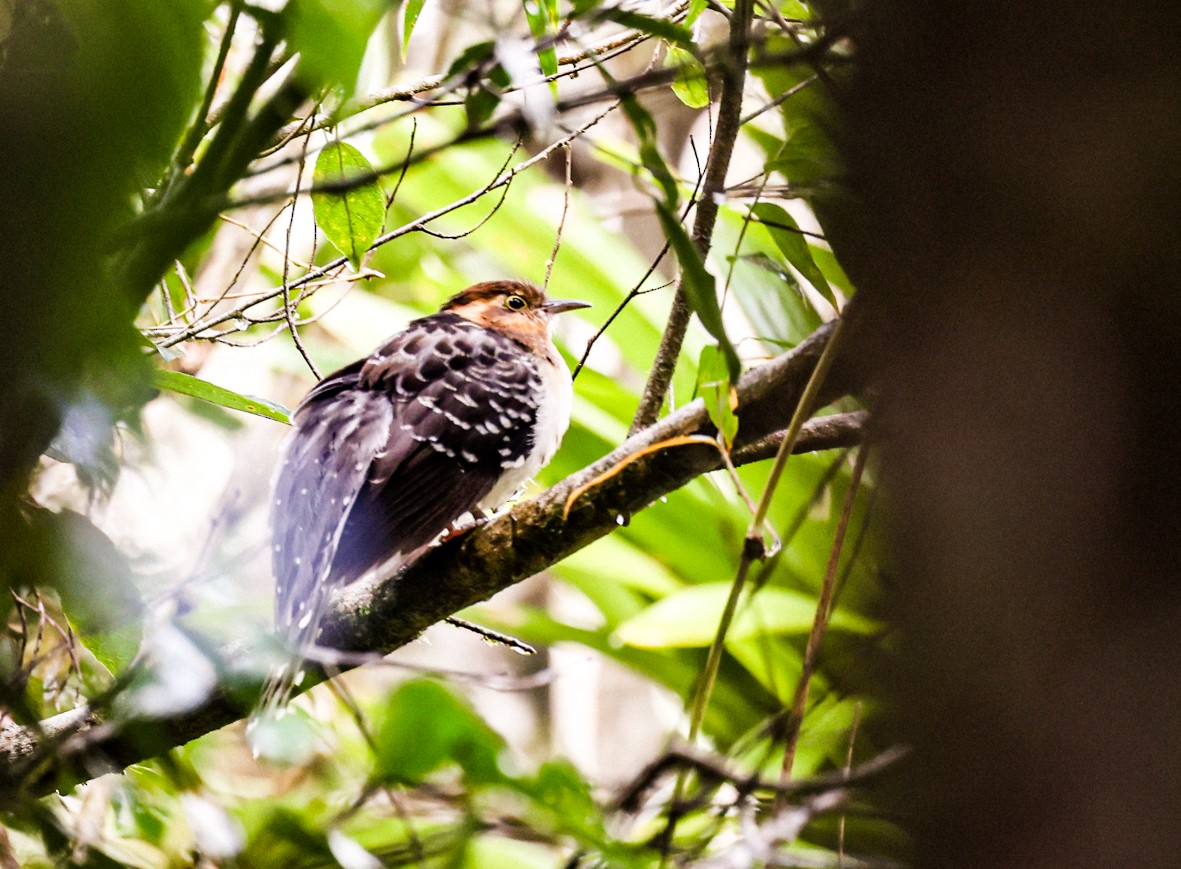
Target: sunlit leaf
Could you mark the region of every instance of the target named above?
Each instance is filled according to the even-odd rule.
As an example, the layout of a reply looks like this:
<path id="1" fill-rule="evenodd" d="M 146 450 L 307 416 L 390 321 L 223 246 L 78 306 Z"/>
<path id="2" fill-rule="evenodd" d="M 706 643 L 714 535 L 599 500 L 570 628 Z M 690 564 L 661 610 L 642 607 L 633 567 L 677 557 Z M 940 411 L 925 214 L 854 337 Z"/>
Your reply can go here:
<path id="1" fill-rule="evenodd" d="M 380 184 L 369 161 L 354 146 L 336 140 L 319 154 L 314 171 L 314 181 L 317 192 L 312 193 L 313 208 L 317 224 L 331 243 L 347 257 L 356 269 L 360 268 L 362 258 L 381 231 L 384 222 L 385 198 Z"/>
<path id="2" fill-rule="evenodd" d="M 710 104 L 709 84 L 704 69 L 696 57 L 691 52 L 671 44 L 667 50 L 665 66 L 680 69 L 672 85 L 673 93 L 689 108 L 704 108 Z"/>
<path id="3" fill-rule="evenodd" d="M 402 55 L 405 57 L 409 42 L 421 11 L 426 0 L 406 0 L 402 9 Z"/>
<path id="4" fill-rule="evenodd" d="M 714 582 L 683 589 L 659 601 L 618 627 L 615 635 L 623 642 L 640 648 L 699 647 L 707 646 L 713 640 L 721 613 L 730 592 L 730 582 Z M 762 589 L 740 608 L 727 635 L 728 639 L 741 640 L 756 636 L 808 632 L 815 617 L 816 599 L 808 594 L 783 588 L 771 587 Z M 833 627 L 868 633 L 876 629 L 875 623 L 863 617 L 838 610 L 830 621 Z"/>
<path id="5" fill-rule="evenodd" d="M 727 449 L 731 446 L 737 433 L 739 420 L 735 412 L 737 408 L 737 393 L 729 377 L 725 358 L 716 345 L 704 347 L 699 360 L 697 386 L 694 394 L 704 399 L 711 421 L 723 436 Z"/>
<path id="6" fill-rule="evenodd" d="M 552 0 L 523 0 L 522 5 L 531 34 L 536 42 L 541 43 L 551 34 L 558 17 L 557 3 Z M 542 74 L 547 77 L 556 74 L 558 67 L 556 49 L 551 41 L 537 52 L 537 60 Z M 551 86 L 556 94 L 556 82 L 551 82 Z"/>
<path id="7" fill-rule="evenodd" d="M 153 376 L 155 384 L 158 388 L 193 397 L 226 408 L 256 415 L 287 424 L 291 423 L 291 412 L 280 404 L 256 397 L 238 393 L 184 373 L 165 370 L 156 370 Z"/>

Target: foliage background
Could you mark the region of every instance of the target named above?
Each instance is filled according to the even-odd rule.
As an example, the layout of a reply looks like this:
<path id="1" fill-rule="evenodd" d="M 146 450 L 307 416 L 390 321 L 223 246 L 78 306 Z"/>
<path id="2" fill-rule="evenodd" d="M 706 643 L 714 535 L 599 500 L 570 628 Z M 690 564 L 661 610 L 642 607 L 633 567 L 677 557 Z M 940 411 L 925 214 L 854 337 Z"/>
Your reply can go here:
<path id="1" fill-rule="evenodd" d="M 28 2 L 0 4 L 0 164 L 5 176 L 3 321 L 13 333 L 0 347 L 0 549 L 9 607 L 3 653 L 4 860 L 10 865 L 707 865 L 1167 865 L 1176 851 L 1176 582 L 1176 248 L 1177 58 L 1172 13 L 1132 4 L 1117 21 L 1093 3 L 998 13 L 990 4 L 871 3 L 855 12 L 835 4 L 458 7 L 302 0 L 284 10 L 238 3 Z M 310 692 L 255 758 L 238 723 L 168 751 L 170 718 L 218 685 L 248 701 L 267 662 L 266 479 L 282 423 L 242 415 L 245 408 L 281 417 L 320 371 L 333 369 L 470 281 L 505 274 L 543 281 L 553 259 L 552 291 L 596 303 L 558 336 L 572 363 L 615 307 L 627 300 L 578 373 L 575 425 L 541 485 L 560 480 L 623 441 L 650 371 L 675 358 L 670 408 L 701 392 L 726 430 L 727 342 L 748 368 L 803 339 L 859 286 L 867 325 L 845 341 L 882 398 L 883 459 L 856 482 L 851 453 L 795 457 L 773 487 L 767 461 L 738 470 L 786 546 L 763 565 L 722 640 L 719 674 L 698 734 L 692 700 L 741 558 L 750 512 L 726 473 L 693 482 L 534 580 L 467 615 L 543 646 L 531 660 L 442 627 L 418 646 Z M 305 194 L 317 182 L 339 204 L 342 190 L 313 169 L 320 149 L 343 137 L 380 170 L 386 240 L 364 257 L 359 225 L 335 235 Z M 66 767 L 53 749 L 30 768 L 22 738 L 54 745 L 53 714 L 88 701 L 126 729 L 137 748 L 125 773 Z M 736 71 L 726 57 L 750 60 L 737 143 L 713 152 Z M 676 275 L 695 318 L 682 353 L 660 351 Z M 827 575 L 840 592 L 814 675 L 803 665 Z M 918 758 L 874 793 L 819 774 L 880 775 L 904 740 Z M 875 491 L 887 480 L 894 520 L 887 558 Z M 710 87 L 665 70 L 697 52 Z M 491 181 L 566 136 L 570 141 L 494 189 Z M 723 196 L 701 191 L 699 178 L 728 163 Z M 347 180 L 350 221 L 375 185 Z M 728 41 L 746 14 L 755 20 L 750 47 Z M 584 131 L 614 95 L 639 95 Z M 534 63 L 560 80 L 526 88 Z M 230 643 L 248 643 L 258 654 L 224 656 Z M 802 722 L 789 712 L 808 685 Z"/>

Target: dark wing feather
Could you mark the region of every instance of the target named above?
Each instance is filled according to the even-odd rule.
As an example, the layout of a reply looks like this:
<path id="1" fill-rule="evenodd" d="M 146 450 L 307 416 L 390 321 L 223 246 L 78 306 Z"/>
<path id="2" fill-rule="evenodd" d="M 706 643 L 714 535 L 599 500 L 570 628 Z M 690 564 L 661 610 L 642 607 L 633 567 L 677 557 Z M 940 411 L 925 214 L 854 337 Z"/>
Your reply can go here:
<path id="1" fill-rule="evenodd" d="M 396 419 L 385 447 L 375 459 L 363 492 L 349 517 L 336 562 L 341 572 L 355 576 L 395 555 L 410 555 L 431 541 L 464 514 L 475 510 L 500 481 L 505 464 L 519 464 L 531 447 L 540 379 L 534 360 L 506 337 L 477 327 L 454 315 L 444 314 L 422 320 L 377 353 L 361 371 L 363 385 L 398 396 Z M 490 401 L 503 408 L 511 404 L 511 417 L 493 409 Z"/>
<path id="2" fill-rule="evenodd" d="M 386 396 L 359 388 L 360 362 L 325 379 L 306 397 L 295 413 L 295 429 L 287 441 L 275 483 L 272 514 L 273 564 L 276 581 L 276 625 L 294 640 L 311 641 L 305 629 L 315 627 L 334 585 L 329 579 L 345 523 L 357 494 L 362 488 L 374 458 L 382 450 L 394 418 L 395 406 Z"/>
<path id="3" fill-rule="evenodd" d="M 530 452 L 541 380 L 536 361 L 510 338 L 481 328 L 454 314 L 442 313 L 415 322 L 367 358 L 326 378 L 309 393 L 295 413 L 295 426 L 276 480 L 272 523 L 277 590 L 276 622 L 296 647 L 312 642 L 331 592 L 377 566 L 410 557 L 467 512 L 474 511 L 512 469 L 521 467 Z"/>

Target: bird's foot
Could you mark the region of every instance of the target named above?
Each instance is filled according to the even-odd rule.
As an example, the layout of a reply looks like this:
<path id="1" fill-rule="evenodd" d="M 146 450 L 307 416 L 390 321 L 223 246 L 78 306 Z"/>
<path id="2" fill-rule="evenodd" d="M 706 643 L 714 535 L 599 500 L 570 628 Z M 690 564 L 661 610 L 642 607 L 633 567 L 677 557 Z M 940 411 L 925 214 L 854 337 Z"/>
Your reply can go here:
<path id="1" fill-rule="evenodd" d="M 490 517 L 482 511 L 477 509 L 471 511 L 471 521 L 462 523 L 453 521 L 438 540 L 436 545 L 440 545 L 456 538 L 467 534 L 490 521 Z"/>

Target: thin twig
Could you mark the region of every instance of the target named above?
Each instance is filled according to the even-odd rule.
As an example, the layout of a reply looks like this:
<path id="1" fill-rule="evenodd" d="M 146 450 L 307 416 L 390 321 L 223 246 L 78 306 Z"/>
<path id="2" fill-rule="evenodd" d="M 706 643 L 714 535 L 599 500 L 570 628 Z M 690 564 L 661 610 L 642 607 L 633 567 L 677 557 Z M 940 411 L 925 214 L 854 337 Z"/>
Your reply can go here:
<path id="1" fill-rule="evenodd" d="M 832 612 L 837 574 L 849 521 L 852 514 L 869 450 L 865 444 L 859 448 L 845 497 L 816 607 L 816 611 L 805 649 L 800 675 L 794 695 L 786 725 L 785 746 L 782 768 L 782 781 L 789 781 L 800 730 L 805 712 L 811 680 L 819 661 L 819 649 L 828 627 Z"/>

